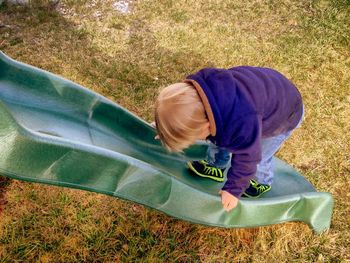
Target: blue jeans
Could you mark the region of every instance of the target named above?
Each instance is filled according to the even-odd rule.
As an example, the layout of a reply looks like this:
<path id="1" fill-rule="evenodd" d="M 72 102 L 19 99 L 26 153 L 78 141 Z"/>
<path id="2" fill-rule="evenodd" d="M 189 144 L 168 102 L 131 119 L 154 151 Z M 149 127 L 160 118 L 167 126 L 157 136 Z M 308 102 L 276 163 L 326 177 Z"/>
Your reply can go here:
<path id="1" fill-rule="evenodd" d="M 272 166 L 272 159 L 274 155 L 279 149 L 282 145 L 284 141 L 288 139 L 294 130 L 286 132 L 276 136 L 262 139 L 261 143 L 262 149 L 262 159 L 257 166 L 257 170 L 255 178 L 259 183 L 271 185 L 273 181 L 273 175 L 274 177 Z M 230 152 L 224 148 L 220 148 L 213 144 L 210 144 L 207 155 L 208 155 L 207 160 L 210 165 L 220 168 L 225 168 L 230 160 Z M 303 119 L 304 113 L 299 123 L 295 129 L 299 127 Z"/>

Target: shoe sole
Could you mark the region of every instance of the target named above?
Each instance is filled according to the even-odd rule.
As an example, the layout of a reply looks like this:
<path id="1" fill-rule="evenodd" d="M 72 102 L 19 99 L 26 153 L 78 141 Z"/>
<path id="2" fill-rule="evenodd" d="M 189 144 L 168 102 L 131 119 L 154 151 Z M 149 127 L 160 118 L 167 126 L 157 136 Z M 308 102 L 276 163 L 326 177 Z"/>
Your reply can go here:
<path id="1" fill-rule="evenodd" d="M 269 189 L 263 192 L 257 196 L 252 196 L 248 194 L 245 193 L 241 196 L 245 197 L 250 198 L 258 198 L 264 194 L 265 193 L 271 190 L 271 186 Z"/>
<path id="2" fill-rule="evenodd" d="M 189 169 L 195 173 L 197 175 L 201 177 L 203 177 L 211 179 L 219 182 L 223 182 L 224 180 L 224 178 L 218 178 L 205 175 L 198 173 L 189 161 L 187 164 Z"/>

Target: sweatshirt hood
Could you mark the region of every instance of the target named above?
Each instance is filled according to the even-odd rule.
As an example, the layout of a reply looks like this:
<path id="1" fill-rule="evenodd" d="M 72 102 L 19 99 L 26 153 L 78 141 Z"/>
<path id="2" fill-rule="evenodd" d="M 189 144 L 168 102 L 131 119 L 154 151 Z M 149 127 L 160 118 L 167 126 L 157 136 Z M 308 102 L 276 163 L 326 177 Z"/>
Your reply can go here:
<path id="1" fill-rule="evenodd" d="M 220 142 L 225 128 L 224 122 L 229 115 L 233 113 L 234 109 L 236 94 L 236 87 L 234 78 L 227 70 L 214 68 L 205 68 L 194 74 L 187 77 L 184 82 L 192 84 L 197 91 L 203 103 L 209 122 L 211 135 L 218 144 L 218 139 Z"/>

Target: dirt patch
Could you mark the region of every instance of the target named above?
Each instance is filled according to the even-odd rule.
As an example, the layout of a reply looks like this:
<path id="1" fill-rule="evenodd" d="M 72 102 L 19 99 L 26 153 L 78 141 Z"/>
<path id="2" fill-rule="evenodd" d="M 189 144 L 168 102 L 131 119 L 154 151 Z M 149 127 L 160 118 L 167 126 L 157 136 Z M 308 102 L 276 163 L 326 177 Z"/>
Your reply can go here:
<path id="1" fill-rule="evenodd" d="M 6 199 L 6 189 L 10 182 L 10 179 L 5 177 L 0 176 L 0 216 L 1 214 L 3 209 L 7 202 Z"/>

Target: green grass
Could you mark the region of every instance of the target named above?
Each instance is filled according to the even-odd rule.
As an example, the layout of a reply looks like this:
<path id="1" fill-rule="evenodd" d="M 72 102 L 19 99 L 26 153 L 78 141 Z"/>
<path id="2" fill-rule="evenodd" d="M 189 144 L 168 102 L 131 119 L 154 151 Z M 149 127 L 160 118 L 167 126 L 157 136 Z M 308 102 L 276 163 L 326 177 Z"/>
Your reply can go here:
<path id="1" fill-rule="evenodd" d="M 350 2 L 346 0 L 322 1 L 237 1 L 233 0 L 203 1 L 185 0 L 173 1 L 133 1 L 131 14 L 120 14 L 112 8 L 113 1 L 63 1 L 55 8 L 43 1 L 32 1 L 29 7 L 4 5 L 0 7 L 0 49 L 14 58 L 63 76 L 102 94 L 132 111 L 148 121 L 152 120 L 153 104 L 159 88 L 179 80 L 205 66 L 227 67 L 245 64 L 272 67 L 284 73 L 296 83 L 304 98 L 306 117 L 302 127 L 296 131 L 278 154 L 304 174 L 319 190 L 332 193 L 335 199 L 335 206 L 331 229 L 322 235 L 316 235 L 303 223 L 291 223 L 251 229 L 219 229 L 200 226 L 177 220 L 157 212 L 132 203 L 93 193 L 14 181 L 7 188 L 7 203 L 1 215 L 0 228 L 0 262 L 127 262 L 131 261 L 156 262 L 349 262 L 350 221 L 349 212 L 350 197 L 347 192 L 350 172 L 350 37 Z"/>

